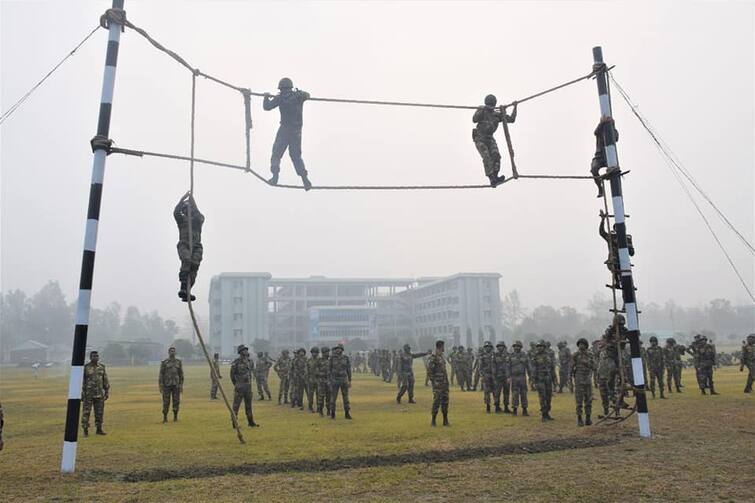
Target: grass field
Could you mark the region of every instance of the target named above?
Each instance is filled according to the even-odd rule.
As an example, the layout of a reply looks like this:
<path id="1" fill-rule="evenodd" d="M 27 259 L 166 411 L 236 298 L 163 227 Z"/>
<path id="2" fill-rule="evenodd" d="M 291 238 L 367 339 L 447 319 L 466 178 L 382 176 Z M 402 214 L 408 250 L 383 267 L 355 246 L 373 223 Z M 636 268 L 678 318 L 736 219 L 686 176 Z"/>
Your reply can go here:
<path id="1" fill-rule="evenodd" d="M 243 430 L 248 444 L 239 445 L 222 402 L 208 400 L 209 376 L 205 366 L 188 366 L 179 422 L 161 424 L 161 400 L 157 387 L 157 368 L 108 368 L 112 393 L 105 410 L 105 435 L 79 439 L 77 474 L 64 477 L 59 474 L 67 379 L 64 369 L 44 369 L 35 380 L 28 369 L 0 368 L 0 397 L 6 414 L 5 450 L 0 453 L 0 501 L 455 501 L 470 500 L 493 501 L 755 501 L 755 396 L 742 394 L 744 376 L 731 366 L 715 373 L 719 396 L 700 396 L 691 371 L 684 372 L 685 393 L 671 395 L 671 399 L 649 401 L 653 439 L 638 439 L 635 417 L 617 426 L 575 427 L 573 394 L 555 395 L 552 423 L 540 422 L 536 394 L 530 393 L 531 418 L 485 414 L 481 393 L 463 393 L 451 388 L 451 428 L 429 427 L 430 393 L 418 364 L 416 405 L 396 405 L 394 384 L 387 384 L 372 376 L 356 374 L 351 392 L 354 421 L 345 421 L 340 410 L 336 421 L 267 402 L 255 402 L 255 418 L 263 427 Z M 275 379 L 270 389 L 278 391 Z"/>

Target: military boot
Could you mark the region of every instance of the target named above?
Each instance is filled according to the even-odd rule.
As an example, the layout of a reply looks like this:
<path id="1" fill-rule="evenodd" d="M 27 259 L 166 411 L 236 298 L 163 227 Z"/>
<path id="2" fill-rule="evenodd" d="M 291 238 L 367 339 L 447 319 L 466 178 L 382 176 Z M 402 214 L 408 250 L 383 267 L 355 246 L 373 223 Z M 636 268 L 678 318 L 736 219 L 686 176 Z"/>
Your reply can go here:
<path id="1" fill-rule="evenodd" d="M 507 414 L 511 414 L 512 412 L 507 405 L 504 405 L 504 407 L 503 412 Z"/>
<path id="2" fill-rule="evenodd" d="M 577 415 L 577 426 L 580 427 L 584 426 L 584 424 L 583 420 L 582 415 Z"/>
<path id="3" fill-rule="evenodd" d="M 99 435 L 105 435 L 107 434 L 103 431 L 102 426 L 97 426 L 96 430 L 96 434 Z"/>
<path id="4" fill-rule="evenodd" d="M 517 407 L 513 407 L 511 412 L 513 416 L 517 416 Z"/>
<path id="5" fill-rule="evenodd" d="M 450 423 L 448 419 L 448 415 L 447 413 L 443 413 L 443 426 L 447 427 L 450 426 Z"/>
<path id="6" fill-rule="evenodd" d="M 522 407 L 522 416 L 529 416 L 527 409 L 527 407 Z"/>
<path id="7" fill-rule="evenodd" d="M 713 395 L 718 395 L 719 393 L 715 391 L 714 385 L 712 383 L 710 386 L 710 394 Z"/>
<path id="8" fill-rule="evenodd" d="M 414 397 L 410 397 L 408 401 L 409 404 L 416 404 L 416 401 L 412 398 Z"/>
<path id="9" fill-rule="evenodd" d="M 163 413 L 163 421 L 161 422 L 166 423 L 168 422 L 167 417 L 167 413 Z"/>
<path id="10" fill-rule="evenodd" d="M 399 404 L 401 404 L 401 396 L 399 395 L 397 395 L 396 399 L 396 403 Z"/>
<path id="11" fill-rule="evenodd" d="M 587 413 L 586 416 L 585 421 L 585 425 L 588 426 L 592 425 L 591 417 L 590 413 Z"/>
<path id="12" fill-rule="evenodd" d="M 330 416 L 332 420 L 335 420 L 335 409 L 333 409 L 335 408 L 331 409 Z"/>
<path id="13" fill-rule="evenodd" d="M 173 421 L 176 422 L 178 421 L 178 411 L 173 411 Z"/>
<path id="14" fill-rule="evenodd" d="M 701 388 L 700 390 L 702 395 L 707 395 L 705 388 Z"/>
<path id="15" fill-rule="evenodd" d="M 666 399 L 666 396 L 664 395 L 664 391 L 662 386 L 660 389 L 660 398 L 662 399 Z"/>
<path id="16" fill-rule="evenodd" d="M 431 417 L 431 426 L 434 427 L 436 426 L 436 421 L 437 413 L 433 413 Z"/>
<path id="17" fill-rule="evenodd" d="M 275 172 L 277 173 L 273 173 L 272 177 L 268 180 L 268 183 L 271 185 L 277 185 L 278 183 L 279 173 Z"/>
<path id="18" fill-rule="evenodd" d="M 322 417 L 324 416 L 324 415 L 322 406 L 317 408 L 317 412 L 321 418 Z"/>
<path id="19" fill-rule="evenodd" d="M 345 419 L 350 420 L 352 419 L 352 417 L 349 410 L 346 410 L 345 413 Z"/>
<path id="20" fill-rule="evenodd" d="M 88 437 L 88 432 L 89 430 L 88 425 L 83 425 L 82 428 L 84 437 Z"/>
<path id="21" fill-rule="evenodd" d="M 254 418 L 250 418 L 248 421 L 248 426 L 251 427 L 258 427 L 261 426 L 252 419 Z"/>
<path id="22" fill-rule="evenodd" d="M 541 416 L 541 421 L 543 422 L 547 422 L 548 418 L 547 420 L 547 415 L 546 413 L 542 413 Z"/>
<path id="23" fill-rule="evenodd" d="M 503 411 L 498 403 L 497 405 L 496 403 L 495 408 L 495 413 L 498 414 L 503 412 Z"/>
<path id="24" fill-rule="evenodd" d="M 491 410 L 490 404 L 486 404 L 486 413 L 490 414 Z"/>
<path id="25" fill-rule="evenodd" d="M 312 185 L 310 181 L 307 176 L 308 175 L 304 175 L 300 178 L 302 178 L 303 188 L 304 186 L 305 191 L 309 191 L 311 189 Z"/>
<path id="26" fill-rule="evenodd" d="M 682 386 L 678 385 L 676 387 L 676 392 L 678 393 L 682 393 L 681 387 Z"/>

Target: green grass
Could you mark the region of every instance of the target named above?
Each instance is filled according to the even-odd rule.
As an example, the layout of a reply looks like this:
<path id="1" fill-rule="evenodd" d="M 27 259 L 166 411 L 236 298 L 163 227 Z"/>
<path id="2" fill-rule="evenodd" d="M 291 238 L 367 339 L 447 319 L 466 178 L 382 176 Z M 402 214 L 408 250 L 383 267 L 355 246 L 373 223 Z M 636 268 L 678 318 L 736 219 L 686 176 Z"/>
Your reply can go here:
<path id="1" fill-rule="evenodd" d="M 668 400 L 650 400 L 653 440 L 637 439 L 635 418 L 615 427 L 575 428 L 573 394 L 555 396 L 552 424 L 539 421 L 536 392 L 529 395 L 532 418 L 485 414 L 481 393 L 451 392 L 451 428 L 429 428 L 430 393 L 418 364 L 416 405 L 395 404 L 395 386 L 370 375 L 356 374 L 351 392 L 354 421 L 344 421 L 341 409 L 335 421 L 268 402 L 254 401 L 255 418 L 263 427 L 243 430 L 248 443 L 239 445 L 222 402 L 208 400 L 209 376 L 205 366 L 188 366 L 179 422 L 162 424 L 161 399 L 157 387 L 157 368 L 108 368 L 112 392 L 105 411 L 106 437 L 80 438 L 76 475 L 59 475 L 67 381 L 66 369 L 46 369 L 34 380 L 29 369 L 1 369 L 0 395 L 6 415 L 5 448 L 0 455 L 0 498 L 5 501 L 53 500 L 142 501 L 250 501 L 332 500 L 355 501 L 438 501 L 526 499 L 530 501 L 616 501 L 621 500 L 752 501 L 755 484 L 755 396 L 742 394 L 744 376 L 731 366 L 715 373 L 720 397 L 702 397 L 695 388 L 692 371 L 684 372 L 685 392 Z M 230 475 L 149 482 L 123 482 L 117 475 L 146 470 L 236 466 L 240 464 L 404 453 L 590 436 L 622 438 L 618 445 L 538 454 L 494 457 L 456 462 L 416 463 L 399 466 L 346 469 L 335 472 L 292 472 L 263 475 Z M 270 390 L 278 392 L 275 379 Z"/>

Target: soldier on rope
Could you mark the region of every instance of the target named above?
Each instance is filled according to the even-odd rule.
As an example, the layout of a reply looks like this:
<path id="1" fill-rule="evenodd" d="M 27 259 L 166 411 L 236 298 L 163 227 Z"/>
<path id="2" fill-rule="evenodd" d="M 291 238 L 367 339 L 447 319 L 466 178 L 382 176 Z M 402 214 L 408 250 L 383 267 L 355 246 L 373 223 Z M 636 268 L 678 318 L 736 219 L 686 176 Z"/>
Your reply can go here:
<path id="1" fill-rule="evenodd" d="M 179 274 L 180 289 L 177 294 L 182 301 L 187 302 L 187 290 L 194 285 L 199 267 L 203 256 L 203 247 L 201 241 L 202 228 L 205 218 L 199 210 L 191 192 L 186 192 L 174 209 L 174 218 L 179 230 L 179 240 L 177 246 L 178 255 L 181 263 Z M 191 246 L 190 248 L 189 223 L 189 212 L 191 212 Z M 197 300 L 192 294 L 191 300 Z"/>
<path id="2" fill-rule="evenodd" d="M 517 115 L 517 103 L 514 101 L 512 115 L 507 115 L 503 106 L 496 108 L 497 99 L 494 95 L 490 94 L 484 98 L 484 106 L 478 107 L 473 116 L 473 121 L 476 125 L 472 132 L 472 139 L 483 161 L 485 175 L 489 178 L 491 187 L 495 187 L 505 181 L 505 175 L 499 175 L 501 164 L 501 156 L 494 135 L 500 122 L 514 123 Z"/>

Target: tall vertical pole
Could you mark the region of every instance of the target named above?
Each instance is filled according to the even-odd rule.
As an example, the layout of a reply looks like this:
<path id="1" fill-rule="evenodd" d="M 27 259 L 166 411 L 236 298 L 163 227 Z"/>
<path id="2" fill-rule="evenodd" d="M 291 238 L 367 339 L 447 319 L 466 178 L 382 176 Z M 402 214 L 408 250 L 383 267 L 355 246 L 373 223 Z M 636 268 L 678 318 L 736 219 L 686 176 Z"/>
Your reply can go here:
<path id="1" fill-rule="evenodd" d="M 80 412 L 83 376 L 90 310 L 98 226 L 106 160 L 109 146 L 108 140 L 119 43 L 122 25 L 109 21 L 109 33 L 96 137 L 92 142 L 93 154 L 93 164 L 88 206 L 78 298 L 75 319 L 75 325 L 68 395 L 66 421 L 61 466 L 61 473 L 71 473 L 75 471 L 79 416 Z M 113 0 L 111 8 L 123 10 L 124 0 Z"/>
<path id="2" fill-rule="evenodd" d="M 634 284 L 628 250 L 626 224 L 620 171 L 618 167 L 618 160 L 613 127 L 606 127 L 604 131 L 605 152 L 611 191 L 615 225 L 618 244 L 618 251 L 621 274 L 621 287 L 627 326 L 627 336 L 630 346 L 634 386 L 636 390 L 636 404 L 641 437 L 650 437 L 651 435 L 645 388 L 644 375 L 640 349 L 640 334 Z M 594 67 L 597 71 L 596 78 L 602 118 L 612 118 L 612 113 L 606 73 L 606 66 L 603 60 L 602 47 L 593 47 Z"/>

